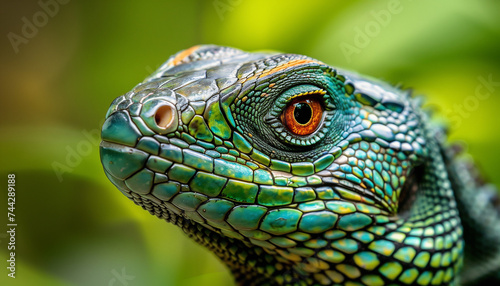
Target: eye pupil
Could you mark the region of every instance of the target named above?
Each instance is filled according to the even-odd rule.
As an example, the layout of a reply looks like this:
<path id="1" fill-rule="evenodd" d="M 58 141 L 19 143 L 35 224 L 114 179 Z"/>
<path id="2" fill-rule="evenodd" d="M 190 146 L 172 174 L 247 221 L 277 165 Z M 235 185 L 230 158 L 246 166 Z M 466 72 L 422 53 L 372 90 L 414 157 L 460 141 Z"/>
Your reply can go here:
<path id="1" fill-rule="evenodd" d="M 309 135 L 316 131 L 322 120 L 324 110 L 318 98 L 313 96 L 309 96 L 306 98 L 295 98 L 292 102 L 287 105 L 282 114 L 281 119 L 283 123 L 292 134 L 303 136 Z"/>
<path id="2" fill-rule="evenodd" d="M 311 107 L 308 103 L 302 102 L 298 103 L 296 103 L 294 107 L 294 117 L 297 122 L 298 123 L 303 125 L 308 123 L 311 120 L 312 116 L 312 111 Z"/>

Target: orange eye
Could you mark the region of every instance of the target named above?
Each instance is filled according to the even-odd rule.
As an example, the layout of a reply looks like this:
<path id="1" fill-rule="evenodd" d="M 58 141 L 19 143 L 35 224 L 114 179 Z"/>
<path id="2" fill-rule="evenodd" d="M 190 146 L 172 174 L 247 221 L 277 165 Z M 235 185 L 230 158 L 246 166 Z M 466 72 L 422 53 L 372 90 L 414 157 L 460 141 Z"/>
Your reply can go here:
<path id="1" fill-rule="evenodd" d="M 302 97 L 303 98 L 297 98 L 291 101 L 286 107 L 281 117 L 283 124 L 294 134 L 304 136 L 312 134 L 316 130 L 320 123 L 322 119 L 323 112 L 323 108 L 321 104 L 318 99 L 309 97 L 306 98 Z"/>

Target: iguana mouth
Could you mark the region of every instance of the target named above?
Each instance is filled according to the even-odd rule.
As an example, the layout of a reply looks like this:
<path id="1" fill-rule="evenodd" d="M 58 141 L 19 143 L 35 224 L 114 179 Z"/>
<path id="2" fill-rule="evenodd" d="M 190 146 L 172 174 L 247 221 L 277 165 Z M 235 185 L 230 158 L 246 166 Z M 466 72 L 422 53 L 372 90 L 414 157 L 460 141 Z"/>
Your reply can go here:
<path id="1" fill-rule="evenodd" d="M 387 211 L 387 214 L 396 215 L 399 217 L 406 216 L 416 198 L 425 169 L 425 164 L 418 164 L 410 170 L 406 178 L 406 180 L 401 189 L 397 204 L 393 206 L 388 204 L 385 200 L 367 188 L 360 186 L 354 185 L 349 182 L 341 181 L 330 186 L 341 193 L 346 190 L 359 194 L 361 197 L 361 202 L 363 202 L 363 198 L 367 198 L 369 203 L 383 211 Z M 345 200 L 357 202 L 357 201 L 344 197 Z M 375 203 L 371 203 L 370 200 L 374 202 Z"/>
<path id="2" fill-rule="evenodd" d="M 389 214 L 394 214 L 394 210 L 384 200 L 368 189 L 358 186 L 354 186 L 341 181 L 337 184 L 331 185 L 333 189 L 340 193 L 344 201 L 350 201 L 355 203 L 360 202 L 366 203 L 378 208 L 383 212 L 385 211 Z M 358 194 L 360 197 L 359 201 L 355 199 L 341 194 L 346 194 L 345 190 L 346 191 Z"/>
<path id="3" fill-rule="evenodd" d="M 101 151 L 101 157 L 106 173 L 115 185 L 123 191 L 130 191 L 145 195 L 150 192 L 138 192 L 131 189 L 125 182 L 132 177 L 146 168 L 147 160 L 153 154 L 149 154 L 146 149 L 134 147 L 114 142 L 103 140 L 100 145 Z M 393 212 L 384 200 L 369 190 L 360 186 L 356 186 L 345 181 L 339 181 L 335 183 L 325 183 L 318 186 L 310 186 L 313 188 L 330 187 L 339 194 L 343 201 L 358 202 L 366 203 L 378 208 L 382 211 L 386 211 L 389 214 Z M 273 172 L 274 175 L 284 176 L 285 172 Z M 149 185 L 154 186 L 155 182 L 149 182 L 143 181 L 144 185 Z M 285 207 L 287 205 L 279 205 L 281 206 L 270 207 L 270 209 Z M 150 179 L 154 180 L 154 174 Z M 286 175 L 292 177 L 291 173 Z M 126 157 L 126 164 L 123 163 Z M 167 167 L 165 174 L 169 169 Z M 412 180 L 412 184 L 416 182 Z M 162 173 L 157 174 L 164 175 Z"/>

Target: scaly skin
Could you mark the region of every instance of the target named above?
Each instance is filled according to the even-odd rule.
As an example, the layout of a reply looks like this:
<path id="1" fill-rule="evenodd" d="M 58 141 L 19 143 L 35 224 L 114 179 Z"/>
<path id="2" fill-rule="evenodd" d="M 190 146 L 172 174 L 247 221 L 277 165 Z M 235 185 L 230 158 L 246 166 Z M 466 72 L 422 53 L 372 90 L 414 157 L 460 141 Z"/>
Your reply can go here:
<path id="1" fill-rule="evenodd" d="M 470 177 L 465 164 L 454 163 L 453 154 L 443 147 L 445 139 L 441 128 L 431 124 L 427 114 L 421 111 L 418 99 L 412 98 L 409 93 L 378 81 L 333 68 L 319 61 L 301 55 L 249 53 L 230 48 L 211 46 L 196 46 L 173 56 L 156 72 L 132 90 L 112 103 L 102 130 L 101 159 L 107 176 L 123 194 L 151 213 L 181 227 L 191 238 L 210 249 L 229 267 L 239 285 L 387 285 L 458 285 L 464 260 L 462 283 L 472 283 L 497 271 L 498 237 L 483 232 L 498 233 L 497 213 L 492 202 L 477 199 L 477 192 L 486 194 L 485 187 Z M 317 102 L 321 108 L 319 125 L 308 134 L 296 134 L 284 121 L 286 111 L 295 101 L 305 99 Z M 295 119 L 310 113 L 292 113 Z M 481 218 L 489 212 L 492 219 L 488 221 Z M 483 214 L 476 211 L 481 203 Z"/>

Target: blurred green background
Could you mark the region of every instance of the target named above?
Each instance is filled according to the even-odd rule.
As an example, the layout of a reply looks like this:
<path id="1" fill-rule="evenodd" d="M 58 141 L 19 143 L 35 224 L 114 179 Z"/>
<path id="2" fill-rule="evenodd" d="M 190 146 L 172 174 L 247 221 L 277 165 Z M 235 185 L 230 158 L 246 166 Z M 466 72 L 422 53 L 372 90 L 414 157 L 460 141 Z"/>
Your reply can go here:
<path id="1" fill-rule="evenodd" d="M 413 88 L 417 94 L 426 94 L 430 106 L 449 120 L 452 131 L 451 140 L 462 140 L 489 180 L 499 186 L 500 135 L 498 118 L 500 103 L 500 1 L 307 1 L 193 0 L 171 1 L 85 1 L 27 0 L 23 1 L 3 1 L 1 5 L 1 56 L 0 151 L 4 193 L 0 195 L 0 248 L 1 266 L 0 285 L 233 285 L 231 278 L 222 265 L 207 251 L 189 240 L 175 227 L 153 217 L 127 200 L 105 177 L 99 161 L 97 134 L 109 105 L 114 98 L 128 91 L 175 52 L 200 43 L 226 45 L 248 50 L 268 49 L 305 54 L 331 64 Z M 15 279 L 7 278 L 7 238 L 5 234 L 7 221 L 7 177 L 9 173 L 16 173 L 17 270 Z"/>

